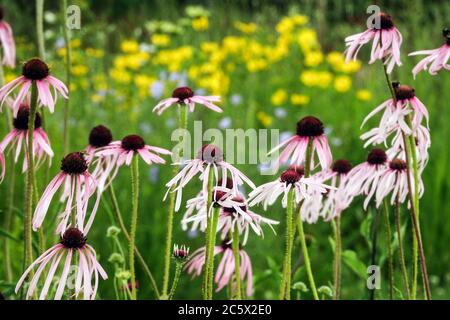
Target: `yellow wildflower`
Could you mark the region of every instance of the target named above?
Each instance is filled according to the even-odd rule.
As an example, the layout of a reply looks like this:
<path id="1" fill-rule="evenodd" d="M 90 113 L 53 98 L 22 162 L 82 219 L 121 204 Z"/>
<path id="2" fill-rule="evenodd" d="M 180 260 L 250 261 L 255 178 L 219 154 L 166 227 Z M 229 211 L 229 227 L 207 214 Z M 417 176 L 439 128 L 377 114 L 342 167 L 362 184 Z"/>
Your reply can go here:
<path id="1" fill-rule="evenodd" d="M 246 34 L 250 34 L 254 33 L 257 29 L 257 25 L 254 23 L 246 23 L 238 21 L 237 20 L 234 24 L 235 28 L 241 32 Z"/>
<path id="2" fill-rule="evenodd" d="M 91 48 L 87 48 L 86 51 L 86 55 L 92 57 L 96 58 L 100 58 L 104 56 L 104 51 L 100 49 Z"/>
<path id="3" fill-rule="evenodd" d="M 309 103 L 310 102 L 310 98 L 308 95 L 300 94 L 292 94 L 291 97 L 291 103 L 294 105 L 305 105 Z"/>
<path id="4" fill-rule="evenodd" d="M 273 120 L 273 118 L 265 113 L 266 112 L 261 111 L 257 113 L 257 117 L 260 122 L 261 122 L 264 127 L 268 127 L 272 124 Z"/>
<path id="5" fill-rule="evenodd" d="M 203 31 L 208 29 L 209 27 L 209 20 L 206 16 L 202 16 L 192 20 L 192 26 L 194 30 L 199 31 Z"/>
<path id="6" fill-rule="evenodd" d="M 157 46 L 163 47 L 169 45 L 171 40 L 169 35 L 164 34 L 153 34 L 151 37 L 151 43 Z"/>
<path id="7" fill-rule="evenodd" d="M 323 54 L 319 51 L 312 51 L 307 53 L 306 53 L 304 62 L 306 66 L 311 67 L 315 67 L 319 65 L 324 59 L 324 58 Z"/>
<path id="8" fill-rule="evenodd" d="M 370 91 L 366 89 L 361 89 L 363 90 L 358 90 L 356 94 L 357 99 L 363 101 L 367 101 L 371 99 L 372 97 L 372 93 Z"/>
<path id="9" fill-rule="evenodd" d="M 209 54 L 217 51 L 219 48 L 218 44 L 214 42 L 204 42 L 202 43 L 201 43 L 200 47 L 203 53 Z"/>
<path id="10" fill-rule="evenodd" d="M 133 40 L 126 40 L 121 43 L 121 50 L 125 53 L 135 53 L 139 51 L 139 43 Z"/>
<path id="11" fill-rule="evenodd" d="M 307 52 L 312 50 L 316 50 L 319 48 L 319 44 L 316 31 L 314 29 L 306 28 L 300 31 L 297 38 L 297 41 L 299 45 L 303 52 Z"/>
<path id="12" fill-rule="evenodd" d="M 272 104 L 276 106 L 279 106 L 285 103 L 288 97 L 286 90 L 282 89 L 278 89 L 272 94 L 271 99 Z"/>
<path id="13" fill-rule="evenodd" d="M 337 76 L 334 81 L 334 86 L 335 90 L 342 93 L 347 91 L 350 90 L 350 89 L 352 85 L 352 81 L 350 77 L 345 75 L 340 75 L 342 76 Z"/>
<path id="14" fill-rule="evenodd" d="M 111 78 L 120 83 L 124 83 L 126 84 L 130 83 L 132 78 L 130 74 L 122 69 L 111 69 L 110 72 Z"/>
<path id="15" fill-rule="evenodd" d="M 74 49 L 79 48 L 81 44 L 81 40 L 79 39 L 73 39 L 72 41 L 71 39 L 70 45 L 71 43 L 71 48 Z"/>
<path id="16" fill-rule="evenodd" d="M 86 65 L 76 65 L 71 68 L 71 73 L 75 76 L 77 77 L 86 75 L 88 73 L 89 69 Z"/>
<path id="17" fill-rule="evenodd" d="M 317 86 L 323 88 L 325 88 L 329 86 L 333 78 L 333 76 L 330 72 L 324 71 L 305 70 L 307 71 L 302 72 L 300 76 L 300 81 L 305 85 L 309 87 L 312 87 Z"/>

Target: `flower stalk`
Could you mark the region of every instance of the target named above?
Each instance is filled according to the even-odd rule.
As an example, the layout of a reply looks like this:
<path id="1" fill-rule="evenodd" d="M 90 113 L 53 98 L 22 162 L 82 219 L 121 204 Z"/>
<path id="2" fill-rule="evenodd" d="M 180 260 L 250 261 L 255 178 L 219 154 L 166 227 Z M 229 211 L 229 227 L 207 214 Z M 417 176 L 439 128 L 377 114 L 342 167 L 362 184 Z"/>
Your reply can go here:
<path id="1" fill-rule="evenodd" d="M 213 215 L 208 215 L 207 221 L 206 238 L 205 265 L 204 276 L 204 287 L 203 298 L 206 300 L 211 300 L 213 293 L 213 279 L 214 257 L 214 250 L 216 235 L 216 231 L 219 213 L 219 208 L 214 208 L 212 214 Z M 212 203 L 212 195 L 213 189 L 214 175 L 213 170 L 211 170 L 208 179 L 208 192 L 206 204 L 206 209 L 208 213 Z"/>
<path id="2" fill-rule="evenodd" d="M 280 300 L 290 300 L 291 276 L 291 261 L 293 242 L 293 234 L 294 230 L 293 225 L 293 215 L 294 193 L 294 189 L 291 189 L 288 194 L 287 202 L 286 217 L 286 246 L 284 258 L 283 263 L 283 270 L 280 291 Z"/>
<path id="3" fill-rule="evenodd" d="M 334 224 L 335 238 L 335 244 L 334 267 L 334 291 L 333 300 L 340 300 L 340 290 L 341 274 L 342 254 L 341 231 L 341 227 L 340 214 L 333 219 Z"/>
<path id="4" fill-rule="evenodd" d="M 136 301 L 137 297 L 136 283 L 135 266 L 135 244 L 136 234 L 138 215 L 139 187 L 139 156 L 134 156 L 132 161 L 131 170 L 132 197 L 132 202 L 131 225 L 130 230 L 129 253 L 129 260 L 131 279 L 131 299 Z"/>
<path id="5" fill-rule="evenodd" d="M 232 247 L 234 259 L 235 269 L 235 280 L 236 284 L 235 289 L 235 299 L 237 300 L 241 300 L 242 298 L 242 288 L 241 284 L 240 265 L 240 252 L 239 245 L 240 247 L 239 240 L 239 232 L 237 227 L 235 227 L 232 233 L 233 233 Z"/>
<path id="6" fill-rule="evenodd" d="M 179 280 L 181 278 L 181 274 L 184 263 L 184 262 L 177 261 L 176 264 L 176 268 L 174 277 L 173 281 L 169 295 L 169 300 L 172 300 L 176 291 Z"/>
<path id="7" fill-rule="evenodd" d="M 385 226 L 386 238 L 388 254 L 387 258 L 388 268 L 388 274 L 389 292 L 389 296 L 392 301 L 393 298 L 393 289 L 394 291 L 393 285 L 394 281 L 393 260 L 393 256 L 391 242 L 392 236 L 390 224 L 389 213 L 388 203 L 386 199 L 385 198 L 383 202 L 384 210 L 384 218 Z"/>
<path id="8" fill-rule="evenodd" d="M 169 197 L 169 207 L 167 221 L 166 242 L 165 246 L 164 265 L 163 281 L 162 296 L 167 296 L 168 292 L 170 272 L 171 254 L 172 246 L 173 228 L 173 224 L 175 208 L 175 199 L 176 193 L 171 191 Z M 179 105 L 179 128 L 183 130 L 187 130 L 188 112 L 187 106 L 183 105 Z M 178 174 L 179 170 L 178 166 L 174 166 L 172 175 L 175 176 Z M 183 156 L 182 154 L 179 155 Z"/>
<path id="9" fill-rule="evenodd" d="M 397 194 L 397 198 L 395 206 L 396 226 L 397 236 L 399 249 L 398 254 L 399 252 L 399 258 L 402 274 L 406 292 L 408 301 L 410 298 L 411 300 L 411 294 L 409 285 L 408 274 L 405 261 L 405 257 L 404 253 L 402 237 L 401 232 L 401 223 L 400 208 L 399 197 Z"/>
<path id="10" fill-rule="evenodd" d="M 63 33 L 65 45 L 66 75 L 66 85 L 70 90 L 71 78 L 71 52 L 70 33 L 67 27 L 67 16 L 66 12 L 67 4 L 67 0 L 63 0 L 61 3 L 61 12 L 63 24 Z M 65 103 L 64 108 L 63 133 L 64 153 L 66 155 L 69 151 L 70 144 L 69 141 L 69 130 L 68 126 L 69 114 L 69 109 L 70 99 L 66 99 L 64 103 Z"/>

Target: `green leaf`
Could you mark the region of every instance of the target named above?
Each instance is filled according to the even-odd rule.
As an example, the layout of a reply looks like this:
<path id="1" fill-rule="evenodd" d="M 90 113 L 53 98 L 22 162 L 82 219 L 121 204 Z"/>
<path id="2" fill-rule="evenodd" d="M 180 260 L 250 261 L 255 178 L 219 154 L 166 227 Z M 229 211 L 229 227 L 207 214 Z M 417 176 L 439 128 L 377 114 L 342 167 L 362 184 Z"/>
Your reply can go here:
<path id="1" fill-rule="evenodd" d="M 360 260 L 355 252 L 351 250 L 344 250 L 342 254 L 343 262 L 354 272 L 363 279 L 367 279 L 367 271 L 366 264 L 364 263 Z"/>

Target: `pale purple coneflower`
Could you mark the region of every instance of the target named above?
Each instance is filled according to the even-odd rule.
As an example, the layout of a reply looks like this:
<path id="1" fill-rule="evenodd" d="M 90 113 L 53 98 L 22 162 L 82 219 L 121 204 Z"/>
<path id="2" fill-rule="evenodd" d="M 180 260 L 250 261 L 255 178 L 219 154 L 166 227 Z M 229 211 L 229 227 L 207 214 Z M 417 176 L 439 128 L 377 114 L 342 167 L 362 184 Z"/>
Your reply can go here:
<path id="1" fill-rule="evenodd" d="M 62 261 L 64 261 L 63 266 L 54 297 L 55 300 L 59 300 L 63 297 L 65 288 L 68 286 L 68 280 L 73 261 L 78 261 L 76 276 L 74 284 L 74 298 L 82 296 L 84 300 L 94 300 L 98 289 L 99 275 L 105 280 L 107 279 L 107 274 L 97 260 L 96 253 L 94 249 L 86 242 L 86 237 L 79 229 L 73 228 L 69 228 L 63 234 L 59 243 L 53 246 L 36 259 L 26 270 L 18 282 L 15 289 L 16 294 L 22 286 L 32 270 L 36 267 L 38 267 L 31 280 L 26 295 L 27 299 L 33 296 L 37 289 L 39 280 L 46 267 L 49 266 L 44 283 L 39 295 L 39 300 L 45 300 L 48 296 L 51 287 L 55 279 L 55 275 Z M 71 298 L 68 293 L 68 298 Z"/>
<path id="2" fill-rule="evenodd" d="M 3 50 L 3 59 L 1 63 L 12 68 L 16 67 L 15 66 L 16 54 L 16 49 L 12 29 L 8 22 L 4 21 L 4 9 L 0 7 L 0 44 Z"/>
<path id="3" fill-rule="evenodd" d="M 100 155 L 96 156 L 95 151 L 101 148 L 108 146 L 113 140 L 112 134 L 110 130 L 106 127 L 102 125 L 99 125 L 91 129 L 88 139 L 89 143 L 85 150 L 87 159 L 89 166 L 93 166 L 94 168 L 90 174 L 97 180 L 97 189 L 99 193 L 102 193 L 108 186 L 111 181 L 111 173 L 114 168 L 115 161 L 115 157 L 112 155 Z"/>
<path id="4" fill-rule="evenodd" d="M 379 19 L 379 26 L 372 27 L 363 32 L 349 36 L 345 40 L 347 49 L 345 50 L 346 62 L 348 62 L 352 59 L 356 60 L 358 53 L 362 46 L 373 40 L 369 64 L 371 64 L 378 60 L 383 60 L 387 68 L 387 73 L 391 73 L 395 65 L 401 66 L 402 64 L 400 60 L 400 47 L 402 43 L 402 36 L 398 29 L 395 26 L 391 16 L 385 13 L 381 13 L 374 19 Z"/>
<path id="5" fill-rule="evenodd" d="M 376 207 L 380 206 L 385 198 L 391 193 L 390 203 L 393 205 L 397 202 L 402 203 L 406 200 L 409 192 L 408 178 L 412 179 L 412 173 L 409 178 L 406 161 L 398 158 L 390 160 L 388 165 L 381 173 L 376 188 L 375 198 L 376 202 Z M 420 198 L 423 194 L 424 189 L 422 180 L 419 177 L 418 186 L 418 192 Z M 410 187 L 414 188 L 414 184 Z"/>
<path id="6" fill-rule="evenodd" d="M 284 149 L 279 156 L 278 163 L 281 164 L 286 162 L 290 159 L 290 164 L 299 165 L 304 165 L 306 160 L 306 153 L 310 139 L 312 139 L 312 147 L 313 147 L 311 160 L 312 160 L 311 166 L 314 167 L 314 156 L 316 153 L 321 166 L 324 170 L 331 165 L 332 157 L 327 137 L 324 132 L 323 123 L 318 118 L 311 116 L 306 116 L 297 123 L 296 134 L 280 144 L 269 152 L 269 155 L 284 147 Z"/>
<path id="7" fill-rule="evenodd" d="M 223 153 L 221 149 L 211 144 L 205 145 L 199 150 L 195 159 L 188 160 L 181 163 L 174 163 L 174 165 L 184 165 L 184 166 L 177 175 L 165 185 L 168 189 L 164 198 L 165 199 L 170 192 L 176 192 L 175 212 L 179 210 L 181 204 L 183 188 L 189 183 L 193 177 L 200 173 L 199 179 L 202 181 L 202 191 L 203 195 L 208 195 L 208 183 L 211 169 L 215 179 L 214 186 L 218 186 L 219 180 L 222 180 L 222 186 L 225 186 L 227 178 L 230 178 L 232 182 L 232 188 L 230 188 L 236 196 L 238 190 L 238 186 L 242 185 L 245 181 L 252 189 L 256 188 L 254 184 L 251 180 L 235 167 L 225 161 Z"/>
<path id="8" fill-rule="evenodd" d="M 368 114 L 363 121 L 361 127 L 365 125 L 367 121 L 379 112 L 384 111 L 378 127 L 372 129 L 362 135 L 361 134 L 361 139 L 366 140 L 365 147 L 371 144 L 379 144 L 384 143 L 386 146 L 388 137 L 399 130 L 408 135 L 414 134 L 417 129 L 421 126 L 423 120 L 425 119 L 427 128 L 429 115 L 426 107 L 418 98 L 415 94 L 415 89 L 407 85 L 401 85 L 397 82 L 392 83 L 394 89 L 397 103 L 395 104 L 392 98 L 384 102 Z M 408 126 L 406 119 L 409 114 L 413 114 L 411 123 L 412 127 Z"/>
<path id="9" fill-rule="evenodd" d="M 33 229 L 36 230 L 41 227 L 51 202 L 57 191 L 63 186 L 64 191 L 60 200 L 66 203 L 64 211 L 60 214 L 60 222 L 57 228 L 57 233 L 63 234 L 70 227 L 76 227 L 84 233 L 88 232 L 92 224 L 99 203 L 98 199 L 94 206 L 86 225 L 85 222 L 89 199 L 95 191 L 97 182 L 88 171 L 88 164 L 83 153 L 79 152 L 74 152 L 65 156 L 61 163 L 61 170 L 48 185 L 43 194 L 36 207 L 33 219 Z M 70 221 L 72 210 L 75 210 L 76 216 L 76 225 L 72 225 L 72 221 Z"/>
<path id="10" fill-rule="evenodd" d="M 323 177 L 323 181 L 330 181 L 330 185 L 332 188 L 326 193 L 321 195 L 323 196 L 322 204 L 319 215 L 326 221 L 329 221 L 338 216 L 348 207 L 353 199 L 353 197 L 345 192 L 346 185 L 348 182 L 348 174 L 352 168 L 351 164 L 348 160 L 340 159 L 335 161 L 330 169 L 322 173 Z"/>
<path id="11" fill-rule="evenodd" d="M 282 195 L 282 205 L 285 209 L 287 206 L 288 193 L 292 190 L 294 191 L 294 202 L 298 204 L 301 200 L 309 198 L 314 192 L 322 193 L 326 193 L 331 187 L 324 184 L 315 177 L 304 177 L 303 168 L 302 166 L 293 166 L 282 172 L 279 178 L 274 181 L 264 184 L 258 187 L 249 194 L 249 202 L 250 206 L 262 203 L 265 210 L 274 203 Z"/>
<path id="12" fill-rule="evenodd" d="M 28 140 L 28 129 L 29 109 L 29 105 L 22 104 L 17 114 L 13 120 L 13 128 L 0 143 L 0 149 L 3 153 L 8 148 L 15 153 L 14 158 L 14 162 L 17 162 L 21 152 L 22 148 L 27 150 Z M 38 160 L 34 163 L 36 168 L 42 164 L 46 158 L 52 158 L 54 154 L 51 148 L 48 136 L 42 128 L 42 121 L 39 113 L 36 113 L 33 137 L 33 157 Z M 28 167 L 28 163 L 27 159 L 28 155 L 25 151 L 22 169 L 24 173 Z"/>
<path id="13" fill-rule="evenodd" d="M 409 56 L 422 55 L 428 55 L 423 59 L 414 67 L 412 71 L 414 79 L 420 71 L 424 70 L 424 71 L 428 70 L 431 75 L 436 75 L 439 70 L 443 69 L 450 70 L 450 65 L 446 63 L 449 61 L 450 53 L 450 31 L 447 27 L 443 31 L 443 35 L 445 39 L 445 43 L 440 47 L 436 49 L 432 50 L 426 50 L 416 51 L 409 54 Z"/>
<path id="14" fill-rule="evenodd" d="M 347 181 L 345 189 L 346 196 L 353 197 L 363 194 L 367 196 L 364 202 L 364 209 L 366 209 L 371 199 L 375 193 L 380 178 L 380 174 L 387 168 L 387 156 L 385 151 L 379 148 L 375 148 L 368 154 L 367 161 L 356 166 L 347 174 Z"/>
<path id="15" fill-rule="evenodd" d="M 133 134 L 125 137 L 120 141 L 116 141 L 112 142 L 106 146 L 97 149 L 94 153 L 96 157 L 112 157 L 114 164 L 114 170 L 111 169 L 109 179 L 112 180 L 116 175 L 119 168 L 123 165 L 129 166 L 131 163 L 134 155 L 138 155 L 149 165 L 154 163 L 159 164 L 164 164 L 165 160 L 158 154 L 167 155 L 171 155 L 172 153 L 165 149 L 159 147 L 147 145 L 141 136 Z"/>
<path id="16" fill-rule="evenodd" d="M 179 87 L 174 90 L 171 98 L 164 99 L 157 104 L 152 111 L 160 115 L 167 109 L 171 106 L 175 104 L 185 105 L 189 108 L 189 112 L 193 112 L 196 104 L 200 104 L 213 111 L 221 113 L 222 109 L 215 105 L 213 102 L 220 102 L 221 98 L 218 96 L 207 96 L 195 95 L 193 90 L 188 87 Z"/>
<path id="17" fill-rule="evenodd" d="M 215 282 L 217 286 L 216 292 L 220 291 L 232 281 L 235 273 L 235 262 L 232 248 L 230 242 L 225 240 L 221 246 L 214 246 L 214 256 L 223 253 L 222 258 L 216 270 L 215 277 Z M 253 277 L 252 266 L 250 258 L 241 246 L 239 250 L 240 256 L 240 277 L 243 282 L 247 279 L 246 295 L 250 297 L 253 293 Z M 185 270 L 194 277 L 201 274 L 205 261 L 205 247 L 202 247 L 194 252 L 185 266 Z M 233 282 L 233 286 L 235 286 L 234 281 Z"/>
<path id="18" fill-rule="evenodd" d="M 24 64 L 22 70 L 22 76 L 18 77 L 2 87 L 0 90 L 0 99 L 2 106 L 6 99 L 16 88 L 21 87 L 12 105 L 14 116 L 16 116 L 21 103 L 26 99 L 32 85 L 33 81 L 36 83 L 38 94 L 38 101 L 40 105 L 48 107 L 49 111 L 53 114 L 57 96 L 56 92 L 59 92 L 64 98 L 68 99 L 68 89 L 64 83 L 49 74 L 49 68 L 45 62 L 37 58 L 33 58 Z M 52 95 L 50 88 L 53 87 L 55 94 Z"/>
<path id="19" fill-rule="evenodd" d="M 431 139 L 429 130 L 425 126 L 420 125 L 413 133 L 416 145 L 416 156 L 419 169 L 423 170 L 427 163 L 429 158 L 428 150 L 431 145 Z M 406 156 L 405 151 L 403 135 L 401 130 L 397 130 L 397 131 L 391 142 L 391 146 L 386 152 L 389 159 L 399 158 L 406 161 Z"/>
<path id="20" fill-rule="evenodd" d="M 219 212 L 217 228 L 217 232 L 221 233 L 221 240 L 225 239 L 237 228 L 238 234 L 243 236 L 243 244 L 245 245 L 247 241 L 250 229 L 258 236 L 264 236 L 262 225 L 267 225 L 276 233 L 272 226 L 278 224 L 279 222 L 262 216 L 256 213 L 251 210 L 242 194 L 234 196 L 231 190 L 221 187 L 216 187 L 213 191 L 212 207 L 220 208 Z M 189 216 L 185 215 L 182 221 L 182 226 L 186 229 L 189 223 L 192 223 L 191 231 L 199 229 L 204 232 L 207 226 L 208 212 L 207 214 L 206 207 L 205 197 L 201 197 L 197 197 L 188 201 L 188 206 Z"/>

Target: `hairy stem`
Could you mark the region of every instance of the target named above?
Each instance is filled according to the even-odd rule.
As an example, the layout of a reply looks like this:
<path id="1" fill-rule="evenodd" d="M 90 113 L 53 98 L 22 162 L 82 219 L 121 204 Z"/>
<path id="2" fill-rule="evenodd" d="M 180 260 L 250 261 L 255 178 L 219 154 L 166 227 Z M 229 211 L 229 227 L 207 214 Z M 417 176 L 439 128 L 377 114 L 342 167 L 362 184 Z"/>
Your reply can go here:
<path id="1" fill-rule="evenodd" d="M 122 215 L 112 183 L 111 183 L 108 189 L 112 201 L 114 217 L 116 221 L 123 233 L 127 241 L 130 242 L 130 235 L 123 221 Z M 135 253 L 137 258 L 148 277 L 150 281 L 152 288 L 155 292 L 156 298 L 159 298 L 159 291 L 155 280 L 149 267 L 145 261 L 137 246 L 135 244 Z"/>
<path id="2" fill-rule="evenodd" d="M 180 279 L 183 265 L 183 263 L 179 262 L 177 262 L 176 265 L 176 269 L 175 274 L 171 288 L 168 299 L 171 300 L 173 299 L 179 280 Z"/>
<path id="3" fill-rule="evenodd" d="M 341 228 L 340 215 L 339 215 L 334 218 L 335 240 L 335 245 L 334 268 L 334 292 L 333 299 L 335 300 L 339 300 L 340 298 L 340 293 L 341 271 L 341 254 L 342 250 L 341 237 Z"/>
<path id="4" fill-rule="evenodd" d="M 175 207 L 175 198 L 176 194 L 171 189 L 169 196 L 169 205 L 167 221 L 166 241 L 165 245 L 164 266 L 162 296 L 167 296 L 168 292 L 170 273 L 170 268 L 172 248 L 173 226 L 174 215 Z M 185 130 L 187 129 L 188 110 L 186 105 L 179 105 L 179 128 Z M 174 165 L 172 175 L 175 176 L 179 171 L 179 167 Z M 181 153 L 180 156 L 184 156 Z"/>
<path id="5" fill-rule="evenodd" d="M 131 299 L 136 301 L 137 297 L 135 267 L 135 244 L 136 234 L 138 215 L 139 187 L 139 156 L 134 155 L 132 162 L 131 169 L 132 196 L 132 206 L 130 234 L 129 249 L 129 261 L 131 277 Z"/>
<path id="6" fill-rule="evenodd" d="M 280 291 L 280 300 L 290 300 L 291 276 L 291 262 L 293 242 L 293 230 L 294 232 L 293 223 L 293 213 L 294 189 L 291 189 L 288 194 L 287 202 L 286 217 L 286 246 L 284 258 L 283 263 L 283 268 L 281 284 Z"/>
<path id="7" fill-rule="evenodd" d="M 71 62 L 72 64 L 71 56 L 71 52 L 70 33 L 67 27 L 67 16 L 66 12 L 67 4 L 67 0 L 62 0 L 61 5 L 61 11 L 63 26 L 62 26 L 66 52 L 65 51 L 66 73 L 66 84 L 68 88 L 70 88 L 71 80 Z M 68 154 L 70 146 L 69 139 L 69 130 L 68 126 L 69 114 L 69 109 L 70 99 L 65 99 L 64 111 L 63 132 L 64 154 Z"/>
<path id="8" fill-rule="evenodd" d="M 233 236 L 232 247 L 234 259 L 235 269 L 235 280 L 236 284 L 235 289 L 236 293 L 235 294 L 235 299 L 237 300 L 241 300 L 242 298 L 241 282 L 240 267 L 240 255 L 239 232 L 237 227 L 235 227 L 233 231 Z"/>
<path id="9" fill-rule="evenodd" d="M 384 218 L 386 233 L 386 238 L 388 254 L 387 258 L 388 268 L 388 276 L 389 292 L 389 296 L 392 301 L 393 298 L 393 285 L 394 281 L 393 266 L 393 256 L 391 242 L 392 237 L 390 223 L 389 214 L 389 210 L 387 201 L 386 198 L 383 202 L 384 210 Z"/>
<path id="10" fill-rule="evenodd" d="M 406 292 L 408 301 L 410 298 L 411 300 L 411 295 L 409 285 L 408 275 L 405 260 L 402 237 L 401 232 L 401 223 L 400 208 L 399 197 L 397 194 L 397 200 L 395 205 L 396 219 L 396 226 L 398 242 L 399 250 L 399 259 L 403 278 Z"/>

